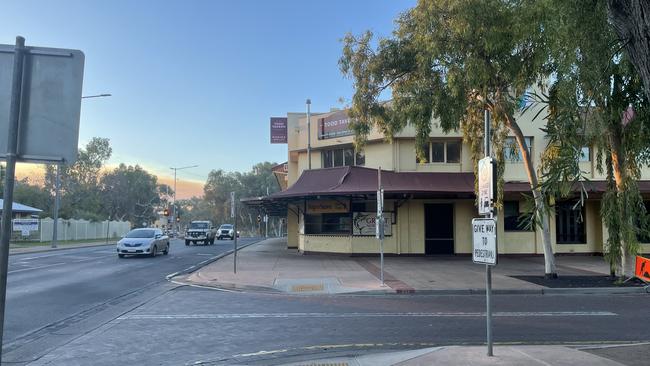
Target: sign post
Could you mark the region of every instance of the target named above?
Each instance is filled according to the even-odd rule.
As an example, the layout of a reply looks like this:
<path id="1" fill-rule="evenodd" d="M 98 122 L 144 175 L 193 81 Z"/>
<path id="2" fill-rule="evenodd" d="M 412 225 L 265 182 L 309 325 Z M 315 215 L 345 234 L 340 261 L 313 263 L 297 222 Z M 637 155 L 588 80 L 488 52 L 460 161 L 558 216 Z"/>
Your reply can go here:
<path id="1" fill-rule="evenodd" d="M 379 167 L 378 172 L 378 179 L 377 202 L 377 213 L 375 222 L 376 234 L 376 238 L 379 239 L 380 255 L 380 276 L 381 286 L 385 286 L 384 275 L 384 247 L 383 243 L 384 239 L 384 226 L 385 224 L 383 214 L 384 197 L 384 192 L 381 180 L 381 167 Z"/>
<path id="2" fill-rule="evenodd" d="M 236 203 L 236 198 L 234 190 L 231 194 L 231 217 L 234 220 L 233 225 L 234 244 L 233 261 L 233 271 L 236 275 L 237 267 L 237 243 L 238 239 L 237 228 Z"/>
<path id="3" fill-rule="evenodd" d="M 498 251 L 497 248 L 497 229 L 496 220 L 493 215 L 494 203 L 494 192 L 496 185 L 494 181 L 496 177 L 494 160 L 490 156 L 490 112 L 485 109 L 484 120 L 484 149 L 485 157 L 479 161 L 478 166 L 479 183 L 478 186 L 478 212 L 485 217 L 472 219 L 473 247 L 472 259 L 474 263 L 480 264 L 484 264 L 486 268 L 486 319 L 487 341 L 487 356 L 493 356 L 492 323 L 492 290 L 491 267 L 497 264 Z"/>

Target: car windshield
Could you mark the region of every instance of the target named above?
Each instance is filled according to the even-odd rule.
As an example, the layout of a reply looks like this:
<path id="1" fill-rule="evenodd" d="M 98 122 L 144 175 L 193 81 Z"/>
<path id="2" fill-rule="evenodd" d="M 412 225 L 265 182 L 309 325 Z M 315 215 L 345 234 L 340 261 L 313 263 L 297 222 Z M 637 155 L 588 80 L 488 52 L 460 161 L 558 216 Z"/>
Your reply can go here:
<path id="1" fill-rule="evenodd" d="M 225 229 L 229 230 L 233 228 L 233 226 L 229 224 L 225 225 L 221 225 L 220 229 Z"/>
<path id="2" fill-rule="evenodd" d="M 190 225 L 190 229 L 208 229 L 208 223 L 191 223 Z"/>
<path id="3" fill-rule="evenodd" d="M 155 230 L 134 230 L 129 232 L 126 236 L 126 238 L 153 238 L 155 234 Z"/>

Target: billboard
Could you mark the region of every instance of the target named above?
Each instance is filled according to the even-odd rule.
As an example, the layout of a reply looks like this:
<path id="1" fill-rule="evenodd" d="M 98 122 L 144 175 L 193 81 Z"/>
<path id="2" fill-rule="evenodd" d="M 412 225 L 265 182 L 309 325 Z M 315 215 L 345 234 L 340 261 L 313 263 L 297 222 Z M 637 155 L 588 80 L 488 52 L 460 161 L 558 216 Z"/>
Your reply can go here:
<path id="1" fill-rule="evenodd" d="M 287 117 L 270 117 L 270 140 L 271 144 L 283 144 L 287 143 Z"/>
<path id="2" fill-rule="evenodd" d="M 348 116 L 346 111 L 338 111 L 327 117 L 319 119 L 318 126 L 318 139 L 327 139 L 339 137 L 344 136 L 348 136 L 353 135 L 353 131 L 350 128 L 349 124 L 350 120 Z"/>

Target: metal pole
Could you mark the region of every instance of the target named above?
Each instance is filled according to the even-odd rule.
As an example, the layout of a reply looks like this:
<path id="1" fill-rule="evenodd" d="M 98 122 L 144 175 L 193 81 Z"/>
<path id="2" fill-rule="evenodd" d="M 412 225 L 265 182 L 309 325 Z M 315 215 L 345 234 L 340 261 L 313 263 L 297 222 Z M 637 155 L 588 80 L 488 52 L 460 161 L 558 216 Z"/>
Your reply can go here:
<path id="1" fill-rule="evenodd" d="M 486 264 L 486 321 L 487 343 L 487 356 L 493 356 L 492 322 L 492 303 L 491 299 L 492 293 L 492 289 L 491 266 Z M 485 157 L 490 157 L 490 111 L 486 109 L 484 112 L 484 149 Z M 488 217 L 493 218 L 492 210 Z"/>
<path id="2" fill-rule="evenodd" d="M 57 248 L 58 232 L 58 222 L 60 206 L 60 187 L 61 183 L 60 178 L 60 164 L 56 164 L 55 188 L 55 197 L 53 217 L 53 226 L 52 239 L 51 248 Z"/>
<path id="3" fill-rule="evenodd" d="M 311 131 L 310 124 L 311 126 L 310 116 L 311 118 L 310 110 L 311 100 L 307 98 L 306 102 L 307 108 L 307 143 L 308 165 L 308 169 L 310 170 L 312 169 L 311 158 Z"/>
<path id="4" fill-rule="evenodd" d="M 6 291 L 8 264 L 9 248 L 11 233 L 11 224 L 15 169 L 17 157 L 18 133 L 20 121 L 21 95 L 22 90 L 24 57 L 25 49 L 24 44 L 26 40 L 22 37 L 16 37 L 13 69 L 12 88 L 10 108 L 7 151 L 6 152 L 6 173 L 5 177 L 2 218 L 2 229 L 0 233 L 0 345 L 2 345 L 6 297 Z M 0 346 L 0 364 L 2 359 L 2 351 Z"/>
<path id="5" fill-rule="evenodd" d="M 177 232 L 181 232 L 176 222 L 176 207 L 175 203 L 176 199 L 177 181 L 177 168 L 171 168 L 174 169 L 174 182 L 173 203 L 172 224 L 172 229 L 176 224 L 177 229 L 176 230 Z"/>
<path id="6" fill-rule="evenodd" d="M 385 286 L 384 275 L 384 249 L 383 242 L 384 236 L 383 229 L 384 231 L 383 212 L 383 200 L 381 176 L 381 167 L 379 167 L 378 172 L 378 192 L 377 190 L 378 197 L 377 201 L 378 207 L 378 214 L 376 218 L 376 226 L 379 227 L 378 232 L 379 239 L 380 243 L 380 274 L 381 286 Z"/>
<path id="7" fill-rule="evenodd" d="M 232 199 L 233 197 L 232 202 L 233 207 L 232 209 L 234 213 L 234 222 L 233 227 L 234 243 L 233 264 L 233 268 L 235 275 L 237 272 L 237 250 L 238 250 L 237 246 L 238 242 L 237 227 L 237 212 L 236 197 L 234 193 L 233 192 Z"/>
<path id="8" fill-rule="evenodd" d="M 107 221 L 107 229 L 106 240 L 106 244 L 110 243 L 109 242 L 110 230 L 109 232 L 110 224 L 110 216 L 109 214 Z"/>

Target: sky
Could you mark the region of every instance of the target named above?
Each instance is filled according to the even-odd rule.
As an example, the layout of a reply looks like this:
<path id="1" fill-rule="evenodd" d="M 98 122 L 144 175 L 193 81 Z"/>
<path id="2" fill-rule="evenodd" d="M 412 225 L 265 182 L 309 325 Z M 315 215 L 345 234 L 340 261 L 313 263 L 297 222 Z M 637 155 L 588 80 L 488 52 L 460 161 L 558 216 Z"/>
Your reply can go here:
<path id="1" fill-rule="evenodd" d="M 82 105 L 79 146 L 83 146 L 94 136 L 109 138 L 114 152 L 108 166 L 137 163 L 166 183 L 173 181 L 171 167 L 199 166 L 178 172 L 178 198 L 202 194 L 202 186 L 211 170 L 248 171 L 255 163 L 263 161 L 283 162 L 287 160 L 287 146 L 281 144 L 271 145 L 269 141 L 269 117 L 304 111 L 306 98 L 312 99 L 312 111 L 317 112 L 343 107 L 339 99 L 350 100 L 353 92 L 351 82 L 340 73 L 337 62 L 341 54 L 341 39 L 348 31 L 356 35 L 369 29 L 379 36 L 390 36 L 396 16 L 414 5 L 415 0 L 323 0 L 319 1 L 185 0 L 56 0 L 4 0 L 0 14 L 0 44 L 13 44 L 17 35 L 25 37 L 27 46 L 80 49 L 85 55 L 83 95 L 110 93 L 112 97 L 84 99 Z M 38 175 L 33 167 L 22 167 L 18 170 L 23 176 Z"/>

